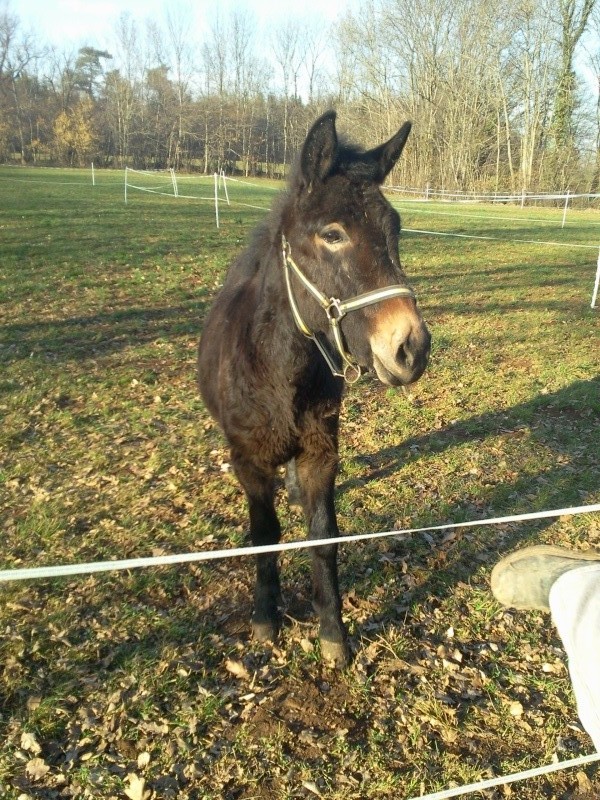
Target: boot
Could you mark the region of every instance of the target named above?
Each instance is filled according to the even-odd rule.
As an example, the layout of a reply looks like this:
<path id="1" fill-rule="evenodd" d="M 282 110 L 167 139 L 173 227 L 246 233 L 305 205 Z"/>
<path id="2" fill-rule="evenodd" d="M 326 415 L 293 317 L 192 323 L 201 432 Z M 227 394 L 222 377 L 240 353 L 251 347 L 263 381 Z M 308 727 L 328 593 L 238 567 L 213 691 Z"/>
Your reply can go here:
<path id="1" fill-rule="evenodd" d="M 568 571 L 588 565 L 592 562 L 600 562 L 600 552 L 594 551 L 576 552 L 560 547 L 539 545 L 524 548 L 510 554 L 497 563 L 491 572 L 491 589 L 495 597 L 501 604 L 518 609 L 533 609 L 549 611 L 549 595 L 551 586 L 559 576 Z"/>

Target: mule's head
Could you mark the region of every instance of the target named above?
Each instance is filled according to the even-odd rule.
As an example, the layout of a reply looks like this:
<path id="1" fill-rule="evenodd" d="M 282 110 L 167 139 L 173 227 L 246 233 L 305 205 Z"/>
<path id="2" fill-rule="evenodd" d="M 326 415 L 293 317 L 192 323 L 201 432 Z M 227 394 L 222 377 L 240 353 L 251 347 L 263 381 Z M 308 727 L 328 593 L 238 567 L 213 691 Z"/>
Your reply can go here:
<path id="1" fill-rule="evenodd" d="M 411 128 L 406 122 L 388 142 L 367 152 L 338 142 L 335 125 L 335 112 L 328 112 L 318 119 L 309 132 L 303 147 L 298 168 L 282 218 L 283 231 L 295 263 L 305 276 L 324 296 L 342 301 L 391 286 L 409 287 L 398 256 L 400 217 L 380 191 L 381 185 L 399 158 Z M 417 380 L 426 368 L 430 349 L 430 336 L 412 293 L 399 293 L 347 312 L 339 322 L 345 350 L 361 368 L 374 369 L 381 381 L 390 385 L 407 385 Z M 333 339 L 326 313 L 296 274 L 290 279 L 299 313 L 310 330 Z"/>

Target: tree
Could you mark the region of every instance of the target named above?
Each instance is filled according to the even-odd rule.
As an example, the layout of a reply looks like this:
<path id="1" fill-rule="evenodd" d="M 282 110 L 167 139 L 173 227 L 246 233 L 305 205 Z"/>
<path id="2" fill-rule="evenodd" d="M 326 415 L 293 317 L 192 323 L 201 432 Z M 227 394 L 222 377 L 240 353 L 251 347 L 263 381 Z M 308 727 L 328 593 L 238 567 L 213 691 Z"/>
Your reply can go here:
<path id="1" fill-rule="evenodd" d="M 112 55 L 106 51 L 101 51 L 89 46 L 79 48 L 77 60 L 75 64 L 75 86 L 91 98 L 95 97 L 98 87 L 98 82 L 103 72 L 103 66 L 100 59 L 106 60 L 112 59 Z"/>
<path id="2" fill-rule="evenodd" d="M 283 95 L 283 119 L 282 124 L 283 146 L 283 163 L 285 171 L 288 163 L 290 146 L 294 125 L 292 110 L 299 100 L 299 81 L 300 71 L 305 58 L 306 50 L 305 28 L 299 19 L 287 18 L 273 31 L 273 54 L 279 69 L 278 74 Z"/>
<path id="3" fill-rule="evenodd" d="M 559 17 L 558 22 L 560 33 L 559 43 L 560 65 L 557 79 L 552 126 L 552 130 L 555 146 L 553 173 L 562 185 L 568 181 L 567 173 L 573 168 L 573 163 L 576 159 L 575 146 L 574 115 L 577 102 L 576 94 L 577 80 L 574 68 L 574 59 L 577 46 L 586 30 L 590 16 L 594 8 L 595 0 L 557 0 Z"/>
<path id="4" fill-rule="evenodd" d="M 511 9 L 511 25 L 509 41 L 499 54 L 497 81 L 502 104 L 502 113 L 512 189 L 528 191 L 538 182 L 547 146 L 548 130 L 554 87 L 555 66 L 557 59 L 552 20 L 547 7 L 533 0 L 515 0 Z M 513 163 L 513 144 L 515 149 L 514 158 L 518 163 Z"/>
<path id="5" fill-rule="evenodd" d="M 312 120 L 328 106 L 337 107 L 341 124 L 367 138 L 386 139 L 407 117 L 415 122 L 410 146 L 391 179 L 423 189 L 427 183 L 447 189 L 512 190 L 581 185 L 584 165 L 586 185 L 600 183 L 600 109 L 597 113 L 597 163 L 584 164 L 582 153 L 592 139 L 584 128 L 584 97 L 580 94 L 577 55 L 591 21 L 595 0 L 437 0 L 357 0 L 329 34 L 322 21 L 300 17 L 269 21 L 269 30 L 261 30 L 254 15 L 244 10 L 216 10 L 202 39 L 195 40 L 190 11 L 168 11 L 162 23 L 151 21 L 141 25 L 125 13 L 119 18 L 109 51 L 87 46 L 73 52 L 63 48 L 45 48 L 23 33 L 18 17 L 0 0 L 0 159 L 19 154 L 22 162 L 54 157 L 75 164 L 93 155 L 108 165 L 192 167 L 212 171 L 221 167 L 277 175 L 289 164 Z M 600 75 L 599 49 L 592 58 L 596 75 Z"/>
<path id="6" fill-rule="evenodd" d="M 142 94 L 145 66 L 140 44 L 139 28 L 128 14 L 122 14 L 117 22 L 115 41 L 115 60 L 119 66 L 106 74 L 103 89 L 103 100 L 108 124 L 111 130 L 118 161 L 124 167 L 130 160 L 133 140 L 137 129 L 138 138 L 141 138 L 141 128 L 143 117 L 143 98 Z"/>
<path id="7" fill-rule="evenodd" d="M 67 160 L 70 166 L 76 165 L 83 166 L 88 162 L 93 152 L 95 140 L 93 129 L 93 104 L 90 98 L 84 98 L 71 110 L 61 112 L 57 117 L 54 124 L 55 143 L 64 160 Z"/>
<path id="8" fill-rule="evenodd" d="M 191 98 L 190 91 L 191 80 L 194 72 L 196 57 L 195 48 L 190 40 L 189 32 L 192 25 L 191 6 L 186 9 L 180 7 L 177 12 L 167 11 L 167 24 L 169 59 L 173 67 L 174 78 L 173 83 L 176 93 L 177 103 L 176 124 L 173 128 L 169 149 L 168 163 L 175 168 L 179 168 L 182 151 L 185 145 L 186 134 L 189 127 L 188 117 Z"/>
<path id="9" fill-rule="evenodd" d="M 21 32 L 19 18 L 10 12 L 8 4 L 4 3 L 0 8 L 0 109 L 4 115 L 12 121 L 12 130 L 16 136 L 21 159 L 24 163 L 27 159 L 26 128 L 19 88 L 19 81 L 25 74 L 27 67 L 39 54 L 31 36 Z"/>

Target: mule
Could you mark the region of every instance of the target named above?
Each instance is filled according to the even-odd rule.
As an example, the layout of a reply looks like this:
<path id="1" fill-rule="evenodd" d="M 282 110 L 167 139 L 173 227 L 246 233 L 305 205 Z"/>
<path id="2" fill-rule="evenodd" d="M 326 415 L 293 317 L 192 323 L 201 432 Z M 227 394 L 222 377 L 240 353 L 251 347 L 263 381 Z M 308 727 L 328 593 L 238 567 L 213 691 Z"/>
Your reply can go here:
<path id="1" fill-rule="evenodd" d="M 231 465 L 247 497 L 252 544 L 265 546 L 279 542 L 281 531 L 274 504 L 277 469 L 288 464 L 288 487 L 298 492 L 312 540 L 339 536 L 334 505 L 334 485 L 338 463 L 338 434 L 340 406 L 345 383 L 353 383 L 362 373 L 373 369 L 381 382 L 395 387 L 416 382 L 427 366 L 431 338 L 400 264 L 398 249 L 400 219 L 379 188 L 399 158 L 412 126 L 407 121 L 387 143 L 367 151 L 338 140 L 333 110 L 322 115 L 310 129 L 287 189 L 253 237 L 251 243 L 231 265 L 221 291 L 208 314 L 199 346 L 199 387 L 206 406 L 221 427 L 229 446 Z M 313 606 L 318 616 L 322 658 L 343 668 L 351 656 L 342 614 L 335 544 L 312 547 Z M 252 626 L 257 640 L 274 640 L 279 632 L 281 593 L 276 553 L 256 556 L 256 578 Z"/>

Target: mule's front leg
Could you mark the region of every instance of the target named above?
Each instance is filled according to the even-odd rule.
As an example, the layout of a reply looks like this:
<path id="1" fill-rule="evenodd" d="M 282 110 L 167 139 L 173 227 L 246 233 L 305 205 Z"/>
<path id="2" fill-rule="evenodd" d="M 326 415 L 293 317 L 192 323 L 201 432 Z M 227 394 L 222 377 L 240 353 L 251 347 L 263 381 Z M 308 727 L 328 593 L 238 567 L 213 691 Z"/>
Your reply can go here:
<path id="1" fill-rule="evenodd" d="M 341 668 L 349 664 L 350 656 L 346 630 L 342 620 L 337 564 L 337 544 L 324 544 L 312 548 L 313 588 L 313 605 L 319 617 L 321 649 L 324 658 Z M 339 535 L 334 506 L 334 484 L 337 467 L 337 457 L 333 455 L 329 459 L 321 453 L 318 459 L 305 456 L 298 457 L 296 465 L 303 506 L 311 539 L 326 539 Z"/>
<path id="2" fill-rule="evenodd" d="M 247 496 L 250 520 L 250 531 L 253 545 L 258 546 L 277 544 L 280 539 L 281 530 L 274 506 L 274 483 L 273 476 L 262 472 L 246 461 L 232 454 L 232 460 L 235 472 Z M 273 641 L 277 638 L 280 623 L 279 610 L 281 595 L 277 553 L 256 555 L 256 579 L 252 625 L 255 638 L 261 641 Z"/>

